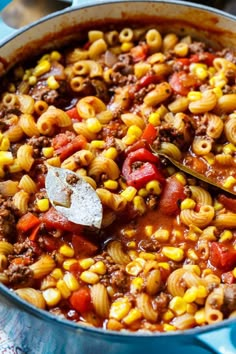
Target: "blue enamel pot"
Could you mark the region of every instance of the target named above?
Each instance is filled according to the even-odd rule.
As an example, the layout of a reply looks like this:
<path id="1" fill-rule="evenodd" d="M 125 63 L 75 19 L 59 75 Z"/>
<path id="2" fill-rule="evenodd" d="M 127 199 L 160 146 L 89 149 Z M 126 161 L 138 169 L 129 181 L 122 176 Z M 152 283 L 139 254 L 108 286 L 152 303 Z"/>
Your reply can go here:
<path id="1" fill-rule="evenodd" d="M 115 332 L 79 325 L 36 308 L 27 303 L 5 287 L 0 283 L 0 326 L 15 344 L 19 353 L 46 354 L 141 354 L 145 353 L 152 354 L 207 354 L 211 353 L 236 354 L 236 321 L 232 319 L 226 320 L 220 323 L 190 330 L 167 333 L 146 333 Z M 0 20 L 0 57 L 2 72 L 6 71 L 20 59 L 29 58 L 30 52 L 59 44 L 73 36 L 76 28 L 86 23 L 95 23 L 107 19 L 111 21 L 133 21 L 137 19 L 155 20 L 161 30 L 171 29 L 172 32 L 189 34 L 211 44 L 222 46 L 236 46 L 236 18 L 219 10 L 188 2 L 177 1 L 139 0 L 74 0 L 71 6 L 61 11 L 50 15 L 18 30 L 12 29 Z M 0 11 L 11 1 L 1 0 L 0 5 Z"/>

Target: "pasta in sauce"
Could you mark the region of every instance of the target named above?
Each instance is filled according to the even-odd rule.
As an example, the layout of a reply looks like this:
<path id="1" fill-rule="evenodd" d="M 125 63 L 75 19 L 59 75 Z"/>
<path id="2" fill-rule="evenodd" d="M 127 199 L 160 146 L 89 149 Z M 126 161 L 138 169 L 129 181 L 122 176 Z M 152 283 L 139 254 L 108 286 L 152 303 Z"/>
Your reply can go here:
<path id="1" fill-rule="evenodd" d="M 155 28 L 126 28 L 119 30 L 89 30 L 85 41 L 63 49 L 50 51 L 35 60 L 34 64 L 19 64 L 4 78 L 1 86 L 0 115 L 0 281 L 25 300 L 40 308 L 78 323 L 117 331 L 126 330 L 132 331 L 145 330 L 156 332 L 181 330 L 214 323 L 234 315 L 236 308 L 236 200 L 225 193 L 178 170 L 165 159 L 154 154 L 152 148 L 161 151 L 194 170 L 209 177 L 230 191 L 236 192 L 236 171 L 235 166 L 236 138 L 236 56 L 230 48 L 217 51 L 188 36 L 182 38 L 172 33 L 162 34 Z M 62 167 L 75 172 L 89 183 L 97 193 L 103 205 L 103 217 L 101 230 L 84 227 L 69 221 L 51 206 L 44 184 L 48 166 Z"/>

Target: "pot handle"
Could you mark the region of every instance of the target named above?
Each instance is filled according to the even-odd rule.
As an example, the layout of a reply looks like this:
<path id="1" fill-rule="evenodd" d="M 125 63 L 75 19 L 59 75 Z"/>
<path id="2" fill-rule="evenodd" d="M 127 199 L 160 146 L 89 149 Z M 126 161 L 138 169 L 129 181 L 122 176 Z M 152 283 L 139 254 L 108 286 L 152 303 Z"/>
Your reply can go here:
<path id="1" fill-rule="evenodd" d="M 209 349 L 213 350 L 213 353 L 222 354 L 235 354 L 236 352 L 236 341 L 234 340 L 235 336 L 235 332 L 233 336 L 233 330 L 235 326 L 231 325 L 232 326 L 225 327 L 205 333 L 200 333 L 202 334 L 197 335 L 197 340 L 206 345 Z"/>

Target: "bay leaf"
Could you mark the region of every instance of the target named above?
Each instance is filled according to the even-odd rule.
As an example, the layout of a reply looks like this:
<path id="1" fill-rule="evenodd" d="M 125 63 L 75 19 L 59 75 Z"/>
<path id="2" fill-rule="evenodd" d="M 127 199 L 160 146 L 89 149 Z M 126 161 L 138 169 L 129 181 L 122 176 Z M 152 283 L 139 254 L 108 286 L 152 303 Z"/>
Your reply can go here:
<path id="1" fill-rule="evenodd" d="M 48 171 L 45 182 L 46 191 L 49 199 L 54 208 L 70 221 L 81 225 L 99 228 L 101 227 L 103 212 L 102 204 L 95 190 L 83 178 L 72 171 L 67 169 L 49 166 L 48 167 Z"/>

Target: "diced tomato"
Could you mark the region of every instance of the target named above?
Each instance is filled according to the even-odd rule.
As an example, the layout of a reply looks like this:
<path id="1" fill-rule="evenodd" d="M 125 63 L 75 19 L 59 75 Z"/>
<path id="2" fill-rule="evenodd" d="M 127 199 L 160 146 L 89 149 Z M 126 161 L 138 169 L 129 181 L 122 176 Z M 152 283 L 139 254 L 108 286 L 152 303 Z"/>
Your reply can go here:
<path id="1" fill-rule="evenodd" d="M 32 241 L 36 241 L 40 227 L 40 224 L 34 228 L 31 233 L 29 237 L 30 240 Z"/>
<path id="2" fill-rule="evenodd" d="M 70 109 L 66 111 L 66 112 L 72 120 L 82 121 L 80 120 L 82 120 L 79 114 L 78 115 L 78 111 L 76 107 L 74 107 Z"/>
<path id="3" fill-rule="evenodd" d="M 167 179 L 160 199 L 160 203 L 159 205 L 162 212 L 168 215 L 176 215 L 179 211 L 180 202 L 186 198 L 186 196 L 184 192 L 184 185 L 174 176 L 172 176 Z"/>
<path id="4" fill-rule="evenodd" d="M 144 148 L 139 149 L 129 153 L 123 164 L 122 173 L 128 185 L 139 189 L 145 186 L 149 181 L 153 180 L 157 180 L 161 183 L 165 183 L 165 179 L 160 171 L 157 166 L 159 165 L 159 158 L 151 153 L 151 152 Z M 141 163 L 139 167 L 133 170 L 133 164 L 137 162 Z"/>
<path id="5" fill-rule="evenodd" d="M 83 287 L 82 287 L 76 291 L 75 290 L 69 299 L 71 305 L 74 309 L 80 313 L 83 313 L 88 311 L 92 309 L 91 297 L 89 288 L 85 286 Z"/>
<path id="6" fill-rule="evenodd" d="M 77 234 L 73 234 L 72 236 L 72 240 L 71 240 L 73 248 L 75 252 L 75 256 L 84 257 L 88 257 L 92 256 L 97 252 L 98 248 L 95 244 L 90 241 L 85 237 L 81 235 Z"/>
<path id="7" fill-rule="evenodd" d="M 39 174 L 38 176 L 37 174 L 36 181 L 37 185 L 39 189 L 44 188 L 45 186 L 45 175 L 43 174 Z"/>
<path id="8" fill-rule="evenodd" d="M 144 130 L 142 135 L 141 138 L 142 139 L 146 140 L 148 144 L 152 144 L 154 140 L 155 140 L 157 136 L 157 132 L 155 126 L 153 124 L 149 123 L 148 123 Z"/>
<path id="9" fill-rule="evenodd" d="M 236 264 L 236 250 L 232 247 L 231 246 L 216 242 L 212 242 L 211 244 L 210 251 L 210 255 L 209 259 L 212 265 L 217 268 L 219 269 L 226 270 L 224 271 L 230 270 L 234 268 Z"/>
<path id="10" fill-rule="evenodd" d="M 46 228 L 51 229 L 57 229 L 63 231 L 76 232 L 81 233 L 83 229 L 83 227 L 70 221 L 64 216 L 58 212 L 57 211 L 57 210 L 52 207 L 48 211 L 43 214 L 41 218 L 41 222 L 45 224 Z"/>
<path id="11" fill-rule="evenodd" d="M 27 266 L 27 265 L 31 264 L 31 260 L 30 257 L 25 257 L 25 256 L 23 257 L 17 257 L 11 260 L 11 263 L 17 265 Z"/>
<path id="12" fill-rule="evenodd" d="M 69 142 L 65 145 L 55 150 L 56 154 L 59 154 L 61 161 L 63 161 L 68 157 L 77 151 L 78 151 L 82 149 L 86 146 L 87 142 L 86 138 L 82 135 L 77 135 L 73 140 Z"/>
<path id="13" fill-rule="evenodd" d="M 183 96 L 186 96 L 189 92 L 190 90 L 195 88 L 199 86 L 199 84 L 198 80 L 193 74 L 185 72 L 186 71 L 181 71 L 179 72 L 175 72 L 171 77 L 169 81 L 171 88 L 177 93 Z"/>
<path id="14" fill-rule="evenodd" d="M 132 57 L 133 57 L 133 61 L 136 63 L 138 62 L 146 59 L 148 52 L 148 45 L 144 43 L 139 45 L 138 45 L 132 48 L 130 52 Z"/>
<path id="15" fill-rule="evenodd" d="M 188 58 L 179 58 L 175 60 L 179 63 L 180 63 L 185 66 L 189 66 L 190 64 L 190 59 Z"/>
<path id="16" fill-rule="evenodd" d="M 68 144 L 76 135 L 73 132 L 72 135 L 71 135 L 64 133 L 59 133 L 61 134 L 57 134 L 52 140 L 52 147 L 56 150 Z"/>
<path id="17" fill-rule="evenodd" d="M 223 204 L 224 207 L 234 213 L 236 213 L 236 198 L 234 198 L 228 197 L 222 194 L 218 197 L 218 201 L 222 204 Z"/>
<path id="18" fill-rule="evenodd" d="M 17 225 L 17 229 L 20 231 L 25 232 L 39 225 L 40 223 L 40 219 L 30 212 L 28 212 L 19 219 Z"/>
<path id="19" fill-rule="evenodd" d="M 190 63 L 198 63 L 200 62 L 205 64 L 209 66 L 212 66 L 213 64 L 213 62 L 216 57 L 216 55 L 208 52 L 202 52 L 204 53 L 195 54 L 191 55 L 190 60 L 189 58 Z"/>
<path id="20" fill-rule="evenodd" d="M 83 269 L 78 262 L 73 263 L 70 267 L 69 270 L 76 278 L 78 278 L 83 270 Z"/>

